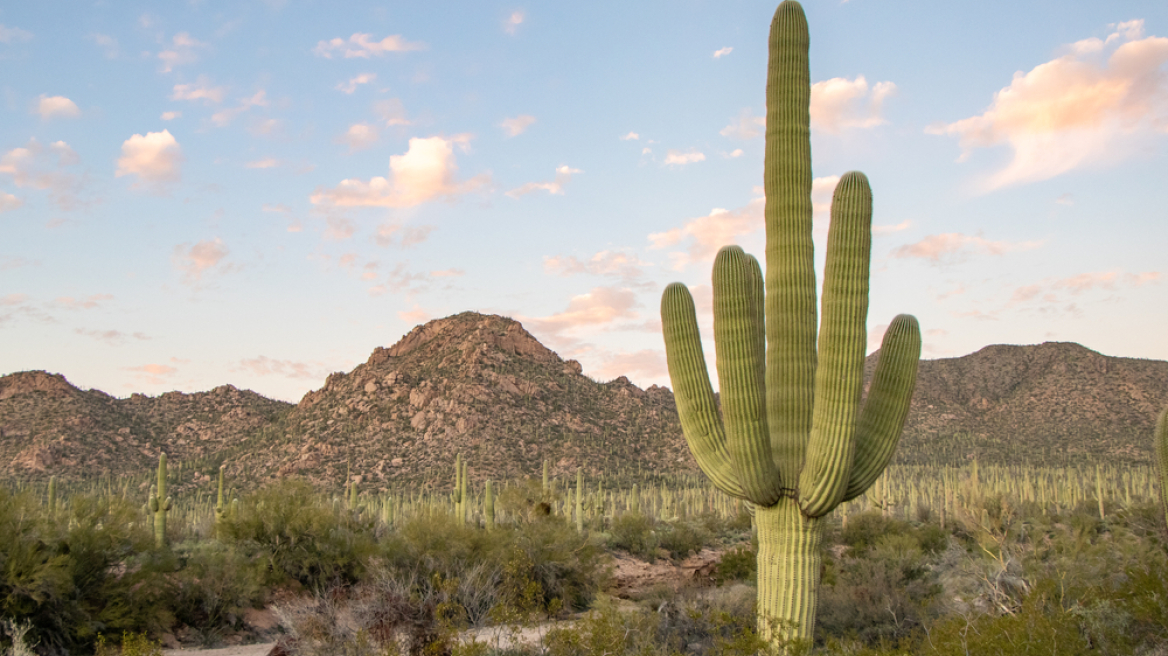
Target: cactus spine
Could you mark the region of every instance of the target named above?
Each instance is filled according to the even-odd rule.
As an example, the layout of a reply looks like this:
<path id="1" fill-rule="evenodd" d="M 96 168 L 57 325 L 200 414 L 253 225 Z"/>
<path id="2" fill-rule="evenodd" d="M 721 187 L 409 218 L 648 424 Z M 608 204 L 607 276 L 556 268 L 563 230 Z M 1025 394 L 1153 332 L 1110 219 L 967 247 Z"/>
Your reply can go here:
<path id="1" fill-rule="evenodd" d="M 757 606 L 760 632 L 774 643 L 783 639 L 810 640 L 813 632 L 822 554 L 823 517 L 839 504 L 863 493 L 881 474 L 895 450 L 915 384 L 921 337 L 915 317 L 898 315 L 886 332 L 871 389 L 862 408 L 871 229 L 871 192 L 865 175 L 854 171 L 842 176 L 833 196 L 821 317 L 818 332 L 812 233 L 808 37 L 806 18 L 799 3 L 787 0 L 777 8 L 770 30 L 764 175 L 767 268 L 764 279 L 757 260 L 734 245 L 721 249 L 713 266 L 714 330 L 723 421 L 719 416 L 703 355 L 692 297 L 684 284 L 672 283 L 662 297 L 662 318 L 669 370 L 686 439 L 702 470 L 720 490 L 754 504 L 759 544 Z"/>
<path id="2" fill-rule="evenodd" d="M 165 452 L 159 455 L 159 463 L 157 471 L 157 482 L 149 500 L 149 509 L 153 514 L 153 526 L 155 538 L 155 548 L 161 550 L 167 547 L 166 537 L 167 513 L 172 507 L 172 500 L 167 494 L 167 461 Z"/>
<path id="3" fill-rule="evenodd" d="M 1154 440 L 1155 461 L 1159 472 L 1159 483 L 1161 499 L 1168 519 L 1168 408 L 1165 408 L 1160 415 L 1155 429 Z"/>

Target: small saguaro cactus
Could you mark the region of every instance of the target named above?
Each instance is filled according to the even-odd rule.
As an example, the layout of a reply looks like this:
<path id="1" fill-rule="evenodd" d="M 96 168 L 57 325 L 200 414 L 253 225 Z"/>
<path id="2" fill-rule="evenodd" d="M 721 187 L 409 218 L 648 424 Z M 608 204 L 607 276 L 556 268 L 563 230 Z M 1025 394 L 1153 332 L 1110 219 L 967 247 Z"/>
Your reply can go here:
<path id="1" fill-rule="evenodd" d="M 491 479 L 485 482 L 484 505 L 484 515 L 485 527 L 489 532 L 495 528 L 495 501 Z"/>
<path id="2" fill-rule="evenodd" d="M 172 507 L 172 500 L 167 494 L 167 461 L 165 452 L 159 455 L 159 463 L 157 471 L 157 482 L 149 500 L 149 509 L 153 515 L 153 525 L 156 549 L 165 549 L 167 545 L 166 539 L 167 513 Z"/>
<path id="3" fill-rule="evenodd" d="M 577 467 L 576 474 L 576 484 L 574 509 L 576 530 L 583 534 L 583 475 L 582 468 Z"/>
<path id="4" fill-rule="evenodd" d="M 1154 440 L 1155 459 L 1159 474 L 1159 483 L 1161 498 L 1165 510 L 1166 518 L 1168 520 L 1168 408 L 1165 408 L 1160 415 L 1155 429 Z"/>
<path id="5" fill-rule="evenodd" d="M 461 524 L 465 523 L 467 515 L 468 498 L 467 493 L 467 476 L 466 463 L 462 460 L 461 454 L 457 454 L 455 464 L 455 473 L 454 486 L 452 494 L 455 515 L 457 523 Z"/>
<path id="6" fill-rule="evenodd" d="M 57 512 L 57 478 L 55 475 L 50 477 L 48 492 L 48 509 L 50 517 L 51 518 L 55 519 Z"/>
<path id="7" fill-rule="evenodd" d="M 219 467 L 217 491 L 217 499 L 214 511 L 215 531 L 216 537 L 222 537 L 220 534 L 222 528 L 222 524 L 227 518 L 227 509 L 224 491 L 224 474 L 225 464 Z"/>
<path id="8" fill-rule="evenodd" d="M 764 171 L 766 246 L 765 278 L 757 260 L 736 246 L 725 246 L 716 257 L 713 273 L 714 338 L 721 397 L 721 414 L 708 376 L 692 298 L 686 286 L 677 282 L 665 288 L 661 308 L 667 360 L 683 431 L 698 464 L 716 487 L 753 505 L 758 536 L 758 614 L 760 634 L 777 646 L 783 639 L 810 640 L 813 632 L 822 560 L 821 546 L 825 516 L 841 503 L 859 496 L 880 476 L 895 450 L 914 388 L 921 343 L 918 322 L 908 314 L 896 317 L 886 332 L 867 399 L 862 405 L 870 259 L 872 196 L 866 176 L 854 171 L 842 176 L 834 192 L 827 249 L 821 320 L 817 320 L 815 267 L 812 233 L 809 42 L 806 18 L 799 3 L 787 0 L 777 8 L 770 28 Z"/>

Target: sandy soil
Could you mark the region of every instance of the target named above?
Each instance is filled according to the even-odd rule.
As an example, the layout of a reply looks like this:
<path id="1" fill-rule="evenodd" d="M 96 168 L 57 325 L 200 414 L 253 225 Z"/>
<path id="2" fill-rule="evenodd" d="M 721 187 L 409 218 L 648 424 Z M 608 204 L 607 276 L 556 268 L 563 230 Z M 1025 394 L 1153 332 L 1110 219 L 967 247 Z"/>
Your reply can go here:
<path id="1" fill-rule="evenodd" d="M 247 645 L 234 646 L 214 649 L 163 649 L 164 656 L 267 656 L 276 643 L 272 642 Z"/>

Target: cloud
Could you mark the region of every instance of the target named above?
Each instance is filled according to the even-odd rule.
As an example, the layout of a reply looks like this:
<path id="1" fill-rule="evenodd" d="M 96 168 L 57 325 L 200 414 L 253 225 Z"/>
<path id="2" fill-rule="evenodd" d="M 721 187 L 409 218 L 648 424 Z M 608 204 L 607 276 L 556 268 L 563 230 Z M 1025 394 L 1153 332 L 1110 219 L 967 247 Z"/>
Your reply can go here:
<path id="1" fill-rule="evenodd" d="M 134 185 L 146 184 L 159 188 L 166 183 L 177 182 L 181 179 L 181 165 L 184 159 L 180 145 L 167 129 L 160 132 L 150 132 L 145 135 L 135 134 L 122 144 L 122 155 L 119 160 L 115 176 L 136 175 L 140 181 Z"/>
<path id="2" fill-rule="evenodd" d="M 220 237 L 208 240 L 201 241 L 191 246 L 184 244 L 175 247 L 172 259 L 175 267 L 184 273 L 187 282 L 194 282 L 200 280 L 204 273 L 209 272 L 220 265 L 227 256 L 229 252 Z"/>
<path id="3" fill-rule="evenodd" d="M 633 319 L 639 316 L 635 309 L 639 306 L 634 292 L 630 289 L 611 287 L 595 287 L 590 292 L 572 297 L 566 310 L 546 317 L 525 319 L 523 323 L 531 330 L 552 337 L 557 337 L 566 332 L 581 328 L 609 325 L 620 319 Z"/>
<path id="4" fill-rule="evenodd" d="M 523 196 L 540 190 L 544 190 L 553 195 L 563 195 L 563 186 L 569 182 L 573 175 L 582 173 L 582 170 L 570 168 L 566 164 L 556 168 L 556 174 L 554 180 L 540 183 L 534 182 L 530 182 L 510 191 L 506 192 L 507 196 L 518 199 Z"/>
<path id="5" fill-rule="evenodd" d="M 435 228 L 431 225 L 413 226 L 404 225 L 391 221 L 387 221 L 379 226 L 374 237 L 375 244 L 384 247 L 395 245 L 405 249 L 424 242 Z"/>
<path id="6" fill-rule="evenodd" d="M 430 276 L 435 278 L 452 277 L 460 277 L 465 275 L 465 271 L 457 268 L 450 268 L 450 269 L 430 271 Z"/>
<path id="7" fill-rule="evenodd" d="M 334 141 L 349 146 L 350 153 L 367 148 L 376 143 L 379 139 L 379 132 L 376 127 L 365 123 L 358 123 L 349 127 L 345 134 L 339 137 Z"/>
<path id="8" fill-rule="evenodd" d="M 872 226 L 872 232 L 874 235 L 889 234 L 902 231 L 911 227 L 911 223 L 908 219 L 898 224 L 892 225 L 888 225 Z"/>
<path id="9" fill-rule="evenodd" d="M 918 242 L 898 247 L 891 252 L 891 257 L 901 259 L 919 258 L 938 263 L 944 260 L 954 263 L 966 260 L 973 252 L 996 256 L 1015 251 L 1031 250 L 1040 247 L 1044 242 L 1037 241 L 1014 243 L 1003 241 L 991 241 L 978 236 L 965 235 L 960 233 L 944 233 L 927 236 Z"/>
<path id="10" fill-rule="evenodd" d="M 200 75 L 194 83 L 180 84 L 174 85 L 170 99 L 192 101 L 200 100 L 207 104 L 219 104 L 225 99 L 226 87 L 220 86 L 212 86 L 208 77 Z"/>
<path id="11" fill-rule="evenodd" d="M 723 47 L 713 52 L 713 58 L 717 59 L 730 54 L 734 49 L 731 47 Z"/>
<path id="12" fill-rule="evenodd" d="M 167 111 L 160 114 L 160 119 L 164 121 L 168 121 L 173 120 L 182 116 L 182 111 Z"/>
<path id="13" fill-rule="evenodd" d="M 354 222 L 349 218 L 338 216 L 331 216 L 326 219 L 326 229 L 323 235 L 323 239 L 331 241 L 341 241 L 349 239 L 355 234 L 356 226 Z"/>
<path id="14" fill-rule="evenodd" d="M 119 53 L 117 39 L 108 35 L 97 33 L 92 33 L 88 38 L 105 51 L 105 56 L 109 59 L 115 59 Z"/>
<path id="15" fill-rule="evenodd" d="M 1053 201 L 1057 204 L 1067 206 L 1073 206 L 1074 204 L 1073 195 L 1070 193 L 1063 193 Z"/>
<path id="16" fill-rule="evenodd" d="M 377 75 L 374 73 L 363 73 L 349 79 L 347 83 L 340 83 L 335 88 L 347 94 L 353 94 L 359 86 L 365 84 L 370 83 L 376 79 Z"/>
<path id="17" fill-rule="evenodd" d="M 833 176 L 815 177 L 812 182 L 812 187 L 811 198 L 815 219 L 820 220 L 830 217 L 831 204 L 835 188 L 838 184 L 840 176 Z"/>
<path id="18" fill-rule="evenodd" d="M 642 277 L 644 273 L 643 268 L 647 263 L 640 260 L 634 253 L 604 250 L 597 253 L 586 260 L 581 260 L 573 256 L 544 257 L 544 270 L 548 273 L 563 276 L 582 274 L 617 277 L 631 282 Z"/>
<path id="19" fill-rule="evenodd" d="M 240 114 L 256 106 L 263 107 L 269 104 L 266 98 L 266 91 L 261 89 L 250 97 L 241 99 L 241 104 L 235 107 L 222 110 L 212 115 L 211 119 L 214 124 L 219 127 L 223 127 L 229 124 Z"/>
<path id="20" fill-rule="evenodd" d="M 506 118 L 499 124 L 507 134 L 508 137 L 514 137 L 524 132 L 528 127 L 536 122 L 535 116 L 527 115 L 520 115 L 514 118 Z"/>
<path id="21" fill-rule="evenodd" d="M 332 189 L 317 189 L 310 198 L 312 204 L 342 207 L 385 207 L 398 208 L 411 207 L 440 198 L 452 198 L 477 190 L 489 181 L 489 175 L 484 174 L 465 181 L 456 180 L 457 168 L 453 148 L 456 144 L 465 149 L 471 137 L 464 134 L 451 137 L 410 138 L 406 154 L 390 156 L 390 177 L 374 177 L 367 181 L 359 179 L 345 179 Z"/>
<path id="22" fill-rule="evenodd" d="M 258 160 L 256 160 L 245 163 L 245 167 L 251 169 L 261 169 L 274 168 L 280 166 L 281 164 L 280 160 L 269 157 Z"/>
<path id="23" fill-rule="evenodd" d="M 367 291 L 372 297 L 380 296 L 387 292 L 413 294 L 417 293 L 428 287 L 432 277 L 424 273 L 411 272 L 407 270 L 407 263 L 401 262 L 387 276 L 383 283 L 369 287 Z"/>
<path id="24" fill-rule="evenodd" d="M 1133 288 L 1160 281 L 1161 273 L 1156 271 L 1143 272 L 1138 274 L 1119 271 L 1107 272 L 1089 272 L 1065 278 L 1049 278 L 1034 284 L 1017 287 L 1012 294 L 1008 306 L 1023 304 L 1050 304 L 1066 302 L 1061 294 L 1077 296 L 1090 291 L 1099 290 L 1118 291 L 1120 287 Z"/>
<path id="25" fill-rule="evenodd" d="M 740 242 L 743 237 L 762 230 L 764 226 L 763 211 L 765 199 L 756 197 L 747 205 L 733 211 L 720 208 L 713 209 L 708 215 L 689 220 L 682 227 L 649 235 L 650 249 L 663 249 L 673 247 L 688 241 L 687 250 L 670 253 L 676 270 L 692 264 L 711 262 L 719 249 L 723 246 Z"/>
<path id="26" fill-rule="evenodd" d="M 17 209 L 23 205 L 23 200 L 12 194 L 4 192 L 0 192 L 0 213 Z"/>
<path id="27" fill-rule="evenodd" d="M 422 324 L 430 319 L 430 313 L 415 303 L 411 310 L 398 312 L 398 318 L 402 321 L 408 324 Z"/>
<path id="28" fill-rule="evenodd" d="M 610 381 L 622 375 L 632 379 L 644 379 L 655 380 L 668 379 L 668 372 L 666 359 L 663 350 L 645 349 L 632 352 L 622 352 L 603 354 L 601 366 L 594 368 L 594 377 L 599 380 Z"/>
<path id="29" fill-rule="evenodd" d="M 516 33 L 518 26 L 524 22 L 525 18 L 525 12 L 522 10 L 515 10 L 504 22 L 504 29 L 508 34 L 513 35 Z"/>
<path id="30" fill-rule="evenodd" d="M 262 355 L 257 357 L 241 359 L 234 371 L 241 371 L 258 376 L 275 376 L 293 379 L 309 379 L 318 380 L 324 378 L 329 372 L 319 363 L 312 363 L 289 360 L 277 360 Z"/>
<path id="31" fill-rule="evenodd" d="M 725 154 L 725 157 L 730 158 L 736 158 L 742 156 L 745 152 L 739 148 Z"/>
<path id="32" fill-rule="evenodd" d="M 93 338 L 112 346 L 122 345 L 131 339 L 142 341 L 152 339 L 142 332 L 125 333 L 117 330 L 100 330 L 76 328 L 73 333 Z"/>
<path id="33" fill-rule="evenodd" d="M 731 123 L 720 131 L 721 135 L 726 137 L 747 140 L 753 139 L 763 135 L 766 120 L 764 116 L 753 116 L 749 108 L 743 108 L 736 123 Z"/>
<path id="34" fill-rule="evenodd" d="M 640 138 L 639 134 L 631 131 L 626 134 L 620 137 L 621 140 L 639 140 Z"/>
<path id="35" fill-rule="evenodd" d="M 57 117 L 66 118 L 74 118 L 80 116 L 81 113 L 75 102 L 66 97 L 62 96 L 52 96 L 50 97 L 45 94 L 41 94 L 36 105 L 35 113 L 39 114 L 42 119 L 46 120 Z"/>
<path id="36" fill-rule="evenodd" d="M 15 27 L 10 27 L 0 24 L 0 43 L 9 44 L 30 41 L 33 37 L 32 33 Z"/>
<path id="37" fill-rule="evenodd" d="M 83 299 L 78 299 L 68 296 L 59 297 L 53 301 L 57 306 L 69 309 L 93 309 L 114 298 L 111 294 L 95 294 Z"/>
<path id="38" fill-rule="evenodd" d="M 1104 41 L 1093 37 L 1070 45 L 1067 54 L 1023 72 L 1016 73 L 1009 86 L 997 91 L 990 106 L 981 114 L 951 123 L 929 126 L 927 133 L 958 137 L 962 153 L 959 161 L 967 160 L 975 149 L 1006 145 L 1013 153 L 1005 167 L 992 173 L 979 183 L 984 191 L 1049 179 L 1078 168 L 1098 168 L 1115 164 L 1145 149 L 1149 141 L 1168 134 L 1168 78 L 1163 69 L 1168 59 L 1168 37 L 1143 37 L 1143 21 L 1122 22 Z"/>
<path id="39" fill-rule="evenodd" d="M 125 367 L 124 370 L 136 373 L 138 378 L 145 381 L 147 384 L 156 385 L 168 384 L 166 379 L 173 377 L 178 372 L 178 368 L 168 365 L 167 364 L 147 364 L 134 367 Z"/>
<path id="40" fill-rule="evenodd" d="M 347 39 L 335 38 L 328 41 L 320 41 L 314 49 L 314 54 L 330 59 L 339 54 L 346 58 L 369 58 L 391 52 L 403 52 L 426 49 L 426 44 L 418 42 L 409 42 L 399 35 L 390 35 L 379 41 L 372 41 L 372 35 L 364 33 L 355 33 Z"/>
<path id="41" fill-rule="evenodd" d="M 852 80 L 844 78 L 834 78 L 813 84 L 811 88 L 810 115 L 812 127 L 836 135 L 847 128 L 870 128 L 886 123 L 881 114 L 883 102 L 896 91 L 896 85 L 891 82 L 878 82 L 870 88 L 865 78 L 861 75 Z"/>
<path id="42" fill-rule="evenodd" d="M 692 149 L 688 152 L 682 153 L 681 151 L 670 149 L 667 153 L 664 163 L 668 166 L 680 166 L 705 160 L 705 154 Z"/>
<path id="43" fill-rule="evenodd" d="M 46 147 L 35 139 L 30 139 L 25 146 L 12 149 L 0 156 L 0 174 L 9 174 L 16 186 L 48 191 L 52 200 L 63 210 L 73 209 L 79 202 L 78 196 L 80 185 L 74 176 L 64 171 L 65 167 L 75 165 L 80 161 L 74 150 L 64 141 L 54 142 Z M 6 193 L 4 197 L 9 209 L 14 209 L 22 201 Z"/>
<path id="44" fill-rule="evenodd" d="M 181 32 L 172 37 L 172 48 L 157 53 L 157 57 L 161 62 L 161 72 L 170 72 L 177 66 L 193 63 L 198 60 L 197 50 L 208 48 L 208 44 L 199 41 L 190 36 L 188 32 Z"/>
<path id="45" fill-rule="evenodd" d="M 374 111 L 380 116 L 387 126 L 398 126 L 411 125 L 411 121 L 406 117 L 406 113 L 401 100 L 396 98 L 376 102 L 374 105 Z"/>

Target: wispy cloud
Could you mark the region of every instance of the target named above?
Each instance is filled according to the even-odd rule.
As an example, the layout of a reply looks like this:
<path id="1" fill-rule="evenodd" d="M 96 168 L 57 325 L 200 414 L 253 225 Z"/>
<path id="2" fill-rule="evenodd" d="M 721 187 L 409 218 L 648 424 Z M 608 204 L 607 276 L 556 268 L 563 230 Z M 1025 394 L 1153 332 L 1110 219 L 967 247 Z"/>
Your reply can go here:
<path id="1" fill-rule="evenodd" d="M 23 205 L 23 200 L 12 194 L 4 192 L 0 192 L 0 213 L 17 209 Z"/>
<path id="2" fill-rule="evenodd" d="M 160 115 L 160 119 L 164 121 L 168 121 L 173 120 L 182 116 L 182 111 L 165 111 Z"/>
<path id="3" fill-rule="evenodd" d="M 251 169 L 263 169 L 280 167 L 281 163 L 280 160 L 269 157 L 251 161 L 245 163 L 245 167 Z"/>
<path id="4" fill-rule="evenodd" d="M 434 229 L 433 225 L 408 225 L 390 220 L 379 225 L 374 237 L 375 244 L 383 247 L 396 246 L 402 248 L 409 248 L 425 241 Z"/>
<path id="5" fill-rule="evenodd" d="M 499 125 L 507 134 L 508 137 L 515 137 L 522 133 L 529 127 L 536 122 L 535 117 L 530 115 L 520 115 L 513 118 L 505 118 Z"/>
<path id="6" fill-rule="evenodd" d="M 646 263 L 638 258 L 635 253 L 630 252 L 605 250 L 597 253 L 583 261 L 574 256 L 557 256 L 544 258 L 544 270 L 548 273 L 563 276 L 583 274 L 621 278 L 627 282 L 633 282 L 643 277 Z"/>
<path id="7" fill-rule="evenodd" d="M 561 195 L 564 193 L 563 188 L 571 179 L 576 174 L 582 173 L 581 170 L 572 168 L 566 165 L 562 165 L 556 169 L 556 174 L 554 180 L 547 182 L 530 182 L 510 191 L 506 192 L 506 195 L 512 198 L 518 198 L 531 193 L 542 190 L 554 195 Z"/>
<path id="8" fill-rule="evenodd" d="M 67 172 L 66 168 L 78 164 L 79 159 L 75 151 L 64 141 L 58 141 L 46 146 L 31 138 L 25 146 L 12 149 L 0 156 L 0 173 L 9 175 L 17 187 L 30 188 L 48 191 L 51 199 L 62 209 L 68 210 L 76 207 L 79 202 L 80 183 L 75 176 Z M 6 205 L 8 209 L 15 209 L 22 201 L 7 193 L 1 205 Z"/>
<path id="9" fill-rule="evenodd" d="M 378 76 L 374 73 L 362 73 L 348 80 L 347 82 L 338 84 L 335 88 L 347 94 L 353 94 L 359 86 L 373 82 Z"/>
<path id="10" fill-rule="evenodd" d="M 230 252 L 220 237 L 198 242 L 192 245 L 184 244 L 175 247 L 172 259 L 175 267 L 184 273 L 185 282 L 191 283 L 199 281 L 205 274 L 218 269 L 222 270 L 224 261 Z"/>
<path id="11" fill-rule="evenodd" d="M 346 132 L 335 140 L 338 143 L 343 144 L 348 146 L 350 152 L 355 152 L 369 147 L 375 144 L 379 139 L 379 132 L 376 127 L 365 123 L 358 123 L 350 126 Z"/>
<path id="12" fill-rule="evenodd" d="M 978 253 L 988 255 L 999 256 L 1009 252 L 1031 250 L 1043 245 L 1044 241 L 1013 242 L 988 240 L 983 237 L 958 233 L 945 233 L 927 236 L 918 242 L 901 246 L 891 252 L 891 257 L 902 259 L 924 259 L 936 263 L 955 263 L 963 261 L 973 254 Z"/>
<path id="13" fill-rule="evenodd" d="M 620 137 L 621 140 L 640 140 L 640 135 L 635 132 L 631 131 Z"/>
<path id="14" fill-rule="evenodd" d="M 730 54 L 733 50 L 733 47 L 728 46 L 719 49 L 713 52 L 713 58 L 718 59 L 725 56 Z"/>
<path id="15" fill-rule="evenodd" d="M 137 378 L 151 385 L 161 385 L 166 384 L 179 372 L 176 367 L 170 365 L 158 363 L 153 363 L 132 367 L 125 367 L 124 370 L 135 373 Z"/>
<path id="16" fill-rule="evenodd" d="M 117 58 L 119 51 L 118 42 L 116 38 L 105 34 L 97 33 L 93 33 L 88 36 L 89 40 L 102 49 L 106 58 L 111 59 Z"/>
<path id="17" fill-rule="evenodd" d="M 216 112 L 211 117 L 212 123 L 219 127 L 223 127 L 229 124 L 238 116 L 254 107 L 264 107 L 269 104 L 267 99 L 265 90 L 261 89 L 251 96 L 242 98 L 239 105 Z"/>
<path id="18" fill-rule="evenodd" d="M 106 330 L 76 328 L 73 332 L 76 334 L 96 339 L 112 346 L 118 346 L 126 343 L 132 340 L 139 341 L 145 341 L 151 339 L 148 335 L 138 331 L 130 333 L 112 329 Z"/>
<path id="19" fill-rule="evenodd" d="M 763 135 L 766 120 L 764 116 L 754 116 L 749 108 L 744 108 L 741 112 L 736 122 L 732 122 L 720 131 L 721 135 L 726 137 L 747 140 L 754 139 Z"/>
<path id="20" fill-rule="evenodd" d="M 508 34 L 512 35 L 516 34 L 518 28 L 525 20 L 525 12 L 522 10 L 517 10 L 512 12 L 504 22 L 504 29 Z"/>
<path id="21" fill-rule="evenodd" d="M 422 50 L 426 48 L 426 44 L 419 42 L 409 42 L 400 35 L 391 35 L 375 42 L 371 34 L 363 33 L 355 33 L 347 39 L 336 38 L 326 41 L 319 41 L 313 51 L 316 55 L 327 58 L 332 58 L 339 55 L 345 58 L 370 58 L 392 52 L 402 52 Z"/>
<path id="22" fill-rule="evenodd" d="M 10 27 L 0 24 L 0 43 L 9 44 L 29 41 L 33 38 L 33 34 L 25 30 L 14 27 Z"/>
<path id="23" fill-rule="evenodd" d="M 1059 303 L 1063 301 L 1062 295 L 1076 296 L 1088 292 L 1098 290 L 1117 291 L 1124 287 L 1133 288 L 1156 282 L 1162 278 L 1160 272 L 1154 271 L 1139 273 L 1128 273 L 1116 270 L 1103 272 L 1089 272 L 1065 278 L 1048 278 L 1036 283 L 1015 288 L 1007 305 L 1014 305 L 1038 303 Z"/>
<path id="24" fill-rule="evenodd" d="M 704 161 L 706 158 L 704 154 L 698 151 L 692 149 L 686 152 L 674 149 L 670 149 L 667 153 L 664 164 L 668 166 L 682 166 L 693 163 Z"/>
<path id="25" fill-rule="evenodd" d="M 69 296 L 65 296 L 59 297 L 54 300 L 54 304 L 59 307 L 73 310 L 92 309 L 97 308 L 114 298 L 112 294 L 94 294 L 85 298 L 79 299 Z"/>
<path id="26" fill-rule="evenodd" d="M 983 191 L 1049 179 L 1072 170 L 1113 165 L 1140 151 L 1150 140 L 1163 139 L 1168 130 L 1168 78 L 1162 70 L 1168 59 L 1168 37 L 1143 37 L 1143 20 L 1120 23 L 1106 39 L 1091 38 L 1069 45 L 1065 55 L 1015 75 L 1010 85 L 998 91 L 988 109 L 982 114 L 954 122 L 934 125 L 925 130 L 931 134 L 957 136 L 962 152 L 959 161 L 967 160 L 976 149 L 1006 146 L 1013 152 L 1009 163 L 980 182 Z"/>
<path id="27" fill-rule="evenodd" d="M 233 370 L 245 372 L 257 376 L 273 376 L 294 379 L 321 380 L 325 378 L 329 372 L 327 367 L 320 363 L 289 360 L 280 360 L 261 355 L 254 358 L 241 359 Z"/>
<path id="28" fill-rule="evenodd" d="M 170 48 L 159 52 L 157 56 L 161 63 L 161 72 L 167 73 L 173 71 L 175 67 L 193 63 L 197 61 L 199 52 L 208 48 L 208 44 L 191 37 L 188 32 L 180 32 L 173 36 Z"/>
<path id="29" fill-rule="evenodd" d="M 384 100 L 374 103 L 374 110 L 377 114 L 384 122 L 386 126 L 402 126 L 411 125 L 411 121 L 407 117 L 402 101 L 398 97 Z"/>
<path id="30" fill-rule="evenodd" d="M 456 135 L 451 137 L 410 138 L 406 154 L 390 156 L 390 177 L 375 176 L 367 181 L 359 179 L 345 179 L 332 189 L 319 189 L 309 198 L 313 204 L 343 207 L 410 207 L 441 198 L 454 198 L 481 188 L 490 180 L 486 174 L 461 182 L 456 178 L 457 168 L 453 146 L 468 147 L 470 135 Z"/>
<path id="31" fill-rule="evenodd" d="M 676 270 L 692 264 L 705 263 L 712 261 L 718 250 L 723 246 L 740 242 L 744 236 L 760 231 L 764 225 L 763 216 L 764 198 L 756 198 L 747 205 L 732 211 L 720 208 L 713 209 L 708 215 L 688 220 L 683 226 L 666 231 L 649 235 L 650 249 L 665 249 L 687 244 L 686 249 L 669 254 Z"/>
<path id="32" fill-rule="evenodd" d="M 564 333 L 583 328 L 609 325 L 620 319 L 634 319 L 640 317 L 635 310 L 639 305 L 634 292 L 628 288 L 608 287 L 596 287 L 587 293 L 572 297 L 564 311 L 546 317 L 528 318 L 523 320 L 524 325 L 534 332 L 549 337 L 559 337 Z"/>
<path id="33" fill-rule="evenodd" d="M 219 104 L 225 99 L 226 87 L 220 86 L 213 86 L 207 76 L 201 75 L 192 83 L 174 85 L 170 98 L 174 100 L 201 101 L 205 104 Z"/>

